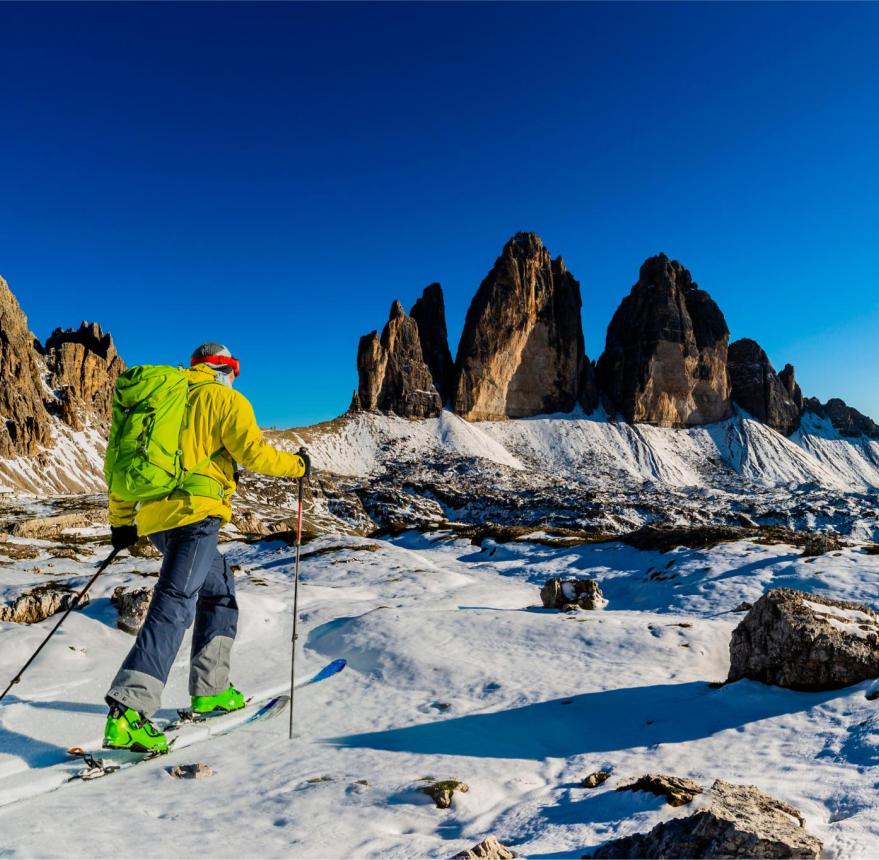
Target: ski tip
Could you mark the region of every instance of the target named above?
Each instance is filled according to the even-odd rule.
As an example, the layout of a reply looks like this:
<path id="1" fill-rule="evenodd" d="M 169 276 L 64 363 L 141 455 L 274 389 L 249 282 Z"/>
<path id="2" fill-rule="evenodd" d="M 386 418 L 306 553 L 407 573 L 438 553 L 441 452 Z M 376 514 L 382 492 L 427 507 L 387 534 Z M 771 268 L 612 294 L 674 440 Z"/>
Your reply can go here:
<path id="1" fill-rule="evenodd" d="M 86 751 L 83 748 L 76 746 L 71 747 L 67 750 L 67 754 L 71 756 L 80 757 L 86 755 Z"/>
<path id="2" fill-rule="evenodd" d="M 326 679 L 342 671 L 347 665 L 347 661 L 344 659 L 338 659 L 333 661 L 326 666 L 315 675 L 313 681 L 315 682 Z"/>

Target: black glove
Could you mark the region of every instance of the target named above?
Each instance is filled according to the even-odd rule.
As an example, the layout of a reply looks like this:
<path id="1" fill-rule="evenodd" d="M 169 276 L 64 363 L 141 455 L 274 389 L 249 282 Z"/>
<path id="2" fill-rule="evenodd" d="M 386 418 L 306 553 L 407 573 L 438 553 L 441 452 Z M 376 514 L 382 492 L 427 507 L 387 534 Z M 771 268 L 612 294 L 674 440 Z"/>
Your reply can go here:
<path id="1" fill-rule="evenodd" d="M 311 477 L 312 466 L 311 459 L 306 449 L 303 447 L 298 450 L 298 456 L 302 459 L 305 469 L 303 477 L 307 479 Z"/>
<path id="2" fill-rule="evenodd" d="M 136 525 L 128 525 L 124 526 L 111 526 L 111 543 L 113 548 L 118 551 L 124 550 L 134 545 L 138 540 L 138 533 Z"/>

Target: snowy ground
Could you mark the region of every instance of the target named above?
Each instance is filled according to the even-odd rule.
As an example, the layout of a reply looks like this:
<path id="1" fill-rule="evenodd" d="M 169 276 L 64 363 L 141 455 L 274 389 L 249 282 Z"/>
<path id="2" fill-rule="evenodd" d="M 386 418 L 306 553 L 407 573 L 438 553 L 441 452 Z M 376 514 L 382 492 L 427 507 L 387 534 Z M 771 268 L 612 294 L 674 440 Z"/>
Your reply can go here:
<path id="1" fill-rule="evenodd" d="M 708 685 L 727 676 L 729 635 L 741 616 L 729 610 L 779 584 L 876 605 L 879 559 L 854 548 L 806 560 L 793 547 L 734 543 L 703 551 L 682 549 L 663 555 L 610 543 L 563 549 L 523 543 L 473 545 L 445 534 L 407 534 L 391 541 L 326 536 L 304 547 L 299 670 L 304 674 L 339 656 L 350 660 L 346 672 L 301 694 L 296 705 L 297 738 L 287 741 L 285 719 L 254 726 L 94 783 L 75 783 L 35 797 L 44 767 L 65 768 L 64 749 L 99 739 L 105 711 L 101 697 L 132 639 L 118 629 L 108 595 L 118 583 L 147 584 L 158 562 L 121 560 L 99 585 L 91 606 L 72 616 L 0 714 L 0 856 L 447 857 L 492 833 L 526 857 L 578 857 L 609 838 L 647 828 L 677 812 L 652 796 L 612 790 L 624 780 L 651 771 L 751 783 L 799 808 L 830 857 L 875 857 L 879 852 L 877 704 L 864 700 L 865 685 L 831 693 L 803 694 L 743 681 L 717 690 Z M 247 693 L 283 686 L 289 671 L 293 550 L 277 542 L 223 547 L 236 566 L 242 616 L 233 677 Z M 596 576 L 610 601 L 606 610 L 568 615 L 540 609 L 539 586 L 550 575 Z M 44 556 L 0 564 L 0 598 L 47 579 L 87 576 L 88 564 Z M 0 680 L 7 681 L 45 634 L 52 620 L 29 627 L 0 623 Z M 443 812 L 416 789 L 424 776 L 460 778 L 471 787 Z M 181 655 L 165 695 L 166 716 L 187 702 L 185 658 Z M 164 772 L 169 765 L 205 761 L 217 774 L 204 781 L 176 781 Z M 612 780 L 591 792 L 578 786 L 583 776 L 602 768 L 612 770 Z"/>

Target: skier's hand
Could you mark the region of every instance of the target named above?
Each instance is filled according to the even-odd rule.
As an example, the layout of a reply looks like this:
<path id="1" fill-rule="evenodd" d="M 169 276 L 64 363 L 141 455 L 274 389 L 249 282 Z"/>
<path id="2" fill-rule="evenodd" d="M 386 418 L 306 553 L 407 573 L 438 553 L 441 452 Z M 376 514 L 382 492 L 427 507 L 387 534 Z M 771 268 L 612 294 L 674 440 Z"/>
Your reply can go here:
<path id="1" fill-rule="evenodd" d="M 297 453 L 300 458 L 302 459 L 305 471 L 302 477 L 307 479 L 311 477 L 312 467 L 311 459 L 306 449 L 302 446 Z"/>
<path id="2" fill-rule="evenodd" d="M 118 551 L 124 550 L 134 545 L 137 541 L 139 536 L 136 525 L 128 525 L 124 526 L 111 526 L 111 543 L 113 548 Z"/>

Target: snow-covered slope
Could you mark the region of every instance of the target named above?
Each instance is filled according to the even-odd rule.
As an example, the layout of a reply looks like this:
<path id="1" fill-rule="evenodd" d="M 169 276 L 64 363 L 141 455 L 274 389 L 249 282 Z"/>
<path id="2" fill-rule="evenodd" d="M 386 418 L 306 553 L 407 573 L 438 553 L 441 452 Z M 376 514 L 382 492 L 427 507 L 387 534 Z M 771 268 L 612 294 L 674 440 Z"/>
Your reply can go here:
<path id="1" fill-rule="evenodd" d="M 604 486 L 610 481 L 636 483 L 647 481 L 678 487 L 710 487 L 727 490 L 731 481 L 774 487 L 812 483 L 831 490 L 858 492 L 879 487 L 879 441 L 842 438 L 829 422 L 808 414 L 801 429 L 789 439 L 743 413 L 721 423 L 686 429 L 672 429 L 610 421 L 601 413 L 589 417 L 576 413 L 497 422 L 469 423 L 446 411 L 440 418 L 416 421 L 365 413 L 346 415 L 331 424 L 275 435 L 291 448 L 307 443 L 319 468 L 341 475 L 363 477 L 380 472 L 388 463 L 413 462 L 444 454 L 467 458 L 479 458 L 517 470 L 548 472 L 588 486 Z"/>

